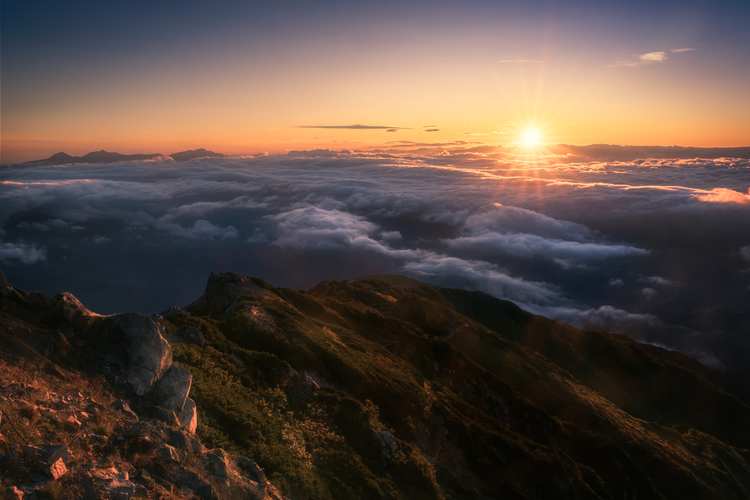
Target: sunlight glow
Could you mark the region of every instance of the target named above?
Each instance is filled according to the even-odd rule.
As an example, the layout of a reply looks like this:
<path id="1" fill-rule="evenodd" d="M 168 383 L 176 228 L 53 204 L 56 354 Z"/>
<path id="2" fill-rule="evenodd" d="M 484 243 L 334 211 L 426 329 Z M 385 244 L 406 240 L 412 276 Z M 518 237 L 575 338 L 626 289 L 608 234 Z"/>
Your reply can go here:
<path id="1" fill-rule="evenodd" d="M 522 141 L 521 140 L 522 145 L 529 147 L 538 146 L 541 142 L 540 135 L 537 130 L 533 129 L 528 129 L 523 132 Z"/>

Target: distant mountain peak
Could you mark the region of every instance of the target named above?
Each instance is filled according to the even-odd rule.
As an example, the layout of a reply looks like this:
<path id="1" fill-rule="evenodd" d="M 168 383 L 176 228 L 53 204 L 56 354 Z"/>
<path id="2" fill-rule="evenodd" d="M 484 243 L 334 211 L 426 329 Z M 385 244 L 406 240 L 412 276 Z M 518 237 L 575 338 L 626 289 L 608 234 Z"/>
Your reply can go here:
<path id="1" fill-rule="evenodd" d="M 191 160 L 196 158 L 211 157 L 224 157 L 225 155 L 221 153 L 217 153 L 203 148 L 199 148 L 199 149 L 183 151 L 169 155 L 175 162 L 183 162 Z"/>

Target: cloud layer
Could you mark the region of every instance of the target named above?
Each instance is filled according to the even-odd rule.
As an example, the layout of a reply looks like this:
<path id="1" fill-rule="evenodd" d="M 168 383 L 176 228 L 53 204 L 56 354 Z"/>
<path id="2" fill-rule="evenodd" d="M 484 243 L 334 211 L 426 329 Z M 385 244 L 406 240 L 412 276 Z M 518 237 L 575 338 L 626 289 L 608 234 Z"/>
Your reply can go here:
<path id="1" fill-rule="evenodd" d="M 121 307 L 152 312 L 197 298 L 209 271 L 232 271 L 259 276 L 279 285 L 305 289 L 326 278 L 345 278 L 374 273 L 403 273 L 431 283 L 482 290 L 531 310 L 582 327 L 603 328 L 674 346 L 685 331 L 699 339 L 703 322 L 691 312 L 721 308 L 748 313 L 750 273 L 744 273 L 750 259 L 750 159 L 712 154 L 718 152 L 663 148 L 630 149 L 617 146 L 551 147 L 546 154 L 522 155 L 516 150 L 460 141 L 452 143 L 397 143 L 378 151 L 316 150 L 258 157 L 198 159 L 178 165 L 137 162 L 5 169 L 0 175 L 0 259 L 10 279 L 43 290 L 52 274 L 62 283 L 73 283 L 86 304 L 105 313 Z"/>

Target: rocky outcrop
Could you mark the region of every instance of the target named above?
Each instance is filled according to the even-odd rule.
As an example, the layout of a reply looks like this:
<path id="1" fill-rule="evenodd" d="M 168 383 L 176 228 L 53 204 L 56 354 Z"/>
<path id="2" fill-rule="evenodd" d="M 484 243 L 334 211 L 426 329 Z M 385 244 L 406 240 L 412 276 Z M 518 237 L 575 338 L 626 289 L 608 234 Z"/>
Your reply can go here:
<path id="1" fill-rule="evenodd" d="M 171 366 L 172 358 L 171 348 L 161 334 L 159 327 L 151 318 L 135 313 L 125 313 L 102 318 L 88 332 L 91 341 L 95 343 L 100 350 L 104 361 L 108 363 L 122 374 L 126 383 L 137 395 L 142 396 L 152 392 L 161 378 Z"/>
<path id="2" fill-rule="evenodd" d="M 244 277 L 234 273 L 218 273 L 212 272 L 209 276 L 206 288 L 202 297 L 185 308 L 192 314 L 197 314 L 215 317 L 222 317 L 232 314 L 237 308 L 239 304 L 239 299 L 255 296 L 266 297 L 272 297 L 273 293 L 269 291 L 272 287 L 259 278 Z"/>
<path id="3" fill-rule="evenodd" d="M 180 421 L 183 426 L 191 433 L 195 433 L 197 428 L 198 419 L 197 418 L 197 410 L 195 402 L 191 398 L 186 398 L 185 404 L 179 416 Z"/>
<path id="4" fill-rule="evenodd" d="M 197 345 L 199 347 L 204 347 L 206 342 L 203 334 L 200 329 L 200 323 L 196 326 L 188 326 L 180 328 L 173 332 L 172 334 L 165 336 L 166 340 L 170 343 L 170 345 L 178 343 Z"/>
<path id="5" fill-rule="evenodd" d="M 173 364 L 163 376 L 159 380 L 153 393 L 153 398 L 162 406 L 177 413 L 182 411 L 189 393 L 192 381 L 192 376 L 189 371 L 177 365 Z"/>
<path id="6" fill-rule="evenodd" d="M 233 455 L 220 448 L 208 450 L 192 435 L 163 421 L 135 416 L 126 402 L 112 398 L 111 393 L 95 396 L 71 384 L 56 393 L 60 384 L 28 376 L 27 383 L 3 383 L 8 378 L 6 367 L 0 355 L 0 396 L 4 418 L 7 422 L 0 435 L 0 476 L 3 480 L 0 496 L 24 500 L 41 500 L 45 498 L 82 498 L 94 500 L 112 500 L 180 498 L 199 500 L 232 500 L 242 498 L 257 500 L 285 500 L 256 463 L 249 458 Z M 80 421 L 78 426 L 67 425 L 65 417 L 68 413 Z M 188 397 L 182 412 L 194 409 L 194 403 Z M 18 444 L 25 439 L 43 440 L 42 444 Z M 36 426 L 39 430 L 38 435 L 31 432 Z M 11 429 L 20 429 L 20 435 Z"/>

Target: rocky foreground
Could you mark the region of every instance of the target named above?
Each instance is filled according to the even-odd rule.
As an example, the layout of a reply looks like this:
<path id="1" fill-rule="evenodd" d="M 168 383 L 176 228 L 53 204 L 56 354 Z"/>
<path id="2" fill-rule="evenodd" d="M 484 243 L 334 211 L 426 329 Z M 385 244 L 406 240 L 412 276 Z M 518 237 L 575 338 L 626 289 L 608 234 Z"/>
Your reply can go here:
<path id="1" fill-rule="evenodd" d="M 184 308 L 173 308 L 151 318 L 136 314 L 96 315 L 67 292 L 54 297 L 16 289 L 6 282 L 0 289 L 0 473 L 9 498 L 360 499 L 665 499 L 750 498 L 750 383 L 739 375 L 714 371 L 685 356 L 603 332 L 582 331 L 523 311 L 516 306 L 481 293 L 430 286 L 401 276 L 371 276 L 343 282 L 325 281 L 307 292 L 277 288 L 259 279 L 228 273 L 210 275 L 204 296 Z"/>
<path id="2" fill-rule="evenodd" d="M 266 478 L 262 470 L 252 459 L 230 454 L 220 448 L 208 450 L 195 436 L 198 419 L 195 402 L 188 397 L 192 378 L 190 372 L 172 362 L 172 350 L 164 335 L 164 325 L 139 314 L 98 315 L 91 312 L 68 292 L 51 297 L 41 293 L 17 290 L 6 283 L 0 290 L 2 315 L 0 337 L 0 473 L 4 479 L 0 491 L 12 500 L 44 498 L 117 499 L 139 498 L 284 499 Z M 180 342 L 180 331 L 170 337 Z M 65 368 L 55 362 L 65 360 Z"/>

